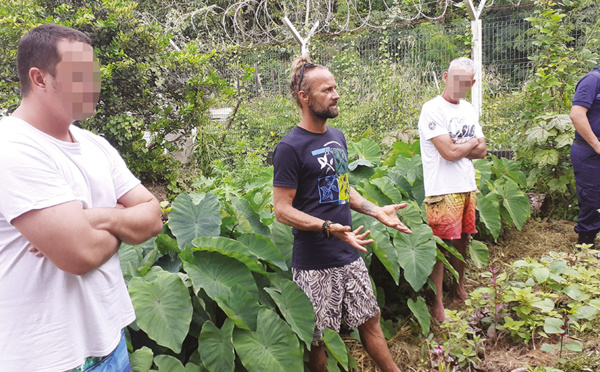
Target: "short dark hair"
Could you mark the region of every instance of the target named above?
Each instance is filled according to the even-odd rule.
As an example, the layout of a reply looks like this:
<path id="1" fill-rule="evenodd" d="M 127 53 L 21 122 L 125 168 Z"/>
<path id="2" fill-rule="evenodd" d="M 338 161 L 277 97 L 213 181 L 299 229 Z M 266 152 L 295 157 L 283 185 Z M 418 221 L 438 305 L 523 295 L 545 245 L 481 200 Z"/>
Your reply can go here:
<path id="1" fill-rule="evenodd" d="M 17 55 L 17 70 L 21 86 L 21 94 L 23 98 L 30 92 L 31 88 L 29 78 L 29 70 L 34 67 L 49 73 L 54 77 L 56 73 L 56 66 L 60 60 L 57 48 L 58 42 L 63 39 L 81 42 L 91 45 L 91 41 L 90 37 L 80 31 L 65 26 L 53 24 L 45 24 L 34 28 L 22 36 L 18 44 Z"/>

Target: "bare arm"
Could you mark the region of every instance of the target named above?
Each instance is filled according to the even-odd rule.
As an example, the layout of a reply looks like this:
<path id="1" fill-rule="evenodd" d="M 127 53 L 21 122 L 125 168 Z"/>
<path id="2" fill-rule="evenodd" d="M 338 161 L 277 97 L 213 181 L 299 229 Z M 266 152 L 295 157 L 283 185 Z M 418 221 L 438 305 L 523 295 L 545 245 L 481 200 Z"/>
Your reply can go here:
<path id="1" fill-rule="evenodd" d="M 473 149 L 479 145 L 478 139 L 474 138 L 469 139 L 466 143 L 457 144 L 453 143 L 450 135 L 441 135 L 430 139 L 442 157 L 446 160 L 451 161 L 455 161 L 466 157 Z"/>
<path id="2" fill-rule="evenodd" d="M 587 114 L 588 108 L 584 107 L 585 106 L 573 105 L 570 112 L 570 117 L 576 130 L 593 149 L 596 153 L 600 154 L 600 142 L 592 130 L 588 119 Z"/>
<path id="3" fill-rule="evenodd" d="M 309 231 L 321 231 L 323 226 L 324 220 L 310 215 L 293 207 L 292 203 L 296 194 L 296 189 L 275 186 L 273 189 L 273 198 L 275 217 L 280 222 L 300 230 Z M 348 243 L 357 249 L 366 252 L 367 250 L 362 246 L 372 243 L 373 239 L 364 240 L 370 231 L 360 234 L 358 233 L 363 229 L 363 225 L 352 231 L 350 226 L 345 226 L 333 221 L 330 227 L 330 233 L 334 236 Z"/>
<path id="4" fill-rule="evenodd" d="M 29 211 L 12 220 L 13 226 L 34 246 L 60 269 L 67 272 L 78 275 L 83 275 L 105 263 L 117 252 L 121 242 L 113 235 L 106 231 L 95 229 L 89 223 L 83 210 L 77 201 L 72 201 L 66 203 L 43 209 Z"/>
<path id="5" fill-rule="evenodd" d="M 467 158 L 472 160 L 477 159 L 484 159 L 487 154 L 487 149 L 486 145 L 485 138 L 478 138 L 478 145 L 466 156 Z"/>
<path id="6" fill-rule="evenodd" d="M 114 235 L 127 244 L 139 244 L 158 234 L 162 230 L 161 209 L 158 201 L 143 185 L 138 185 L 121 197 L 117 202 L 125 208 L 92 208 L 83 210 L 93 228 L 107 231 Z"/>
<path id="7" fill-rule="evenodd" d="M 399 219 L 397 213 L 398 210 L 407 207 L 406 203 L 390 205 L 380 207 L 369 201 L 360 195 L 354 188 L 350 187 L 350 205 L 353 210 L 373 217 L 377 219 L 382 223 L 399 231 L 409 234 L 413 232 L 403 224 Z"/>

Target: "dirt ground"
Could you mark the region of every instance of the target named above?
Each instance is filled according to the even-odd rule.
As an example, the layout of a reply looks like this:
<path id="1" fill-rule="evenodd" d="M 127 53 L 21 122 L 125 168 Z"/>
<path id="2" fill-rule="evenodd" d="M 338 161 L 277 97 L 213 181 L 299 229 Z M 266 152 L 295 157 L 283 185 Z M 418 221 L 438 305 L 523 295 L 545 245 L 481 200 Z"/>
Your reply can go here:
<path id="1" fill-rule="evenodd" d="M 490 254 L 489 266 L 483 270 L 488 271 L 491 266 L 501 270 L 506 265 L 525 257 L 533 257 L 538 258 L 550 251 L 563 252 L 568 252 L 573 250 L 577 237 L 573 230 L 575 223 L 568 221 L 541 221 L 529 220 L 521 231 L 514 229 L 509 229 L 500 236 L 497 243 L 487 243 Z M 517 346 L 506 344 L 487 349 L 483 360 L 471 371 L 478 372 L 527 372 L 526 364 L 533 366 L 540 364 L 547 365 L 554 356 L 539 350 L 532 350 L 531 346 Z M 388 341 L 389 348 L 396 362 L 402 371 L 411 372 L 428 372 L 432 371 L 422 360 L 422 347 L 424 340 L 414 335 L 409 326 L 405 326 L 394 338 Z M 374 364 L 362 347 L 352 339 L 347 342 L 357 362 L 358 367 L 357 371 L 365 372 L 378 371 Z M 472 267 L 467 272 L 466 286 L 468 291 L 481 285 L 478 281 L 480 272 Z M 432 321 L 432 332 L 438 336 L 440 331 L 439 325 Z M 449 301 L 446 308 L 458 310 L 461 306 Z"/>

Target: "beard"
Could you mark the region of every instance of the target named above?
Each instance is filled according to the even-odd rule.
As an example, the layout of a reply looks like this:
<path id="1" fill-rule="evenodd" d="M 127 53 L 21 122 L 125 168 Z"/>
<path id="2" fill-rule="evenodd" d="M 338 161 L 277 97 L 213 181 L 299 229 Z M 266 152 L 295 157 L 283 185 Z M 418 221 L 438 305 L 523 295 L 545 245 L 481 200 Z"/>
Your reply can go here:
<path id="1" fill-rule="evenodd" d="M 314 106 L 316 105 L 310 105 L 309 108 L 312 114 L 316 116 L 317 118 L 327 120 L 325 119 L 330 119 L 334 118 L 338 116 L 339 112 L 337 105 L 329 106 L 325 108 L 318 108 Z"/>

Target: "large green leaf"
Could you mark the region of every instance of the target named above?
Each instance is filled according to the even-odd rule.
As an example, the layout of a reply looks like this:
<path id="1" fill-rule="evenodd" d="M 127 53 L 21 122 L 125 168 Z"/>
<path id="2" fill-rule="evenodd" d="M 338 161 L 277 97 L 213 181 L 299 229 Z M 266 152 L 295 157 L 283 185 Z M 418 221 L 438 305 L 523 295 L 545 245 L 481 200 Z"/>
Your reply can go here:
<path id="1" fill-rule="evenodd" d="M 149 371 L 152 365 L 154 355 L 151 349 L 145 346 L 135 351 L 129 355 L 131 370 L 133 372 L 145 372 Z"/>
<path id="2" fill-rule="evenodd" d="M 221 210 L 217 196 L 213 193 L 205 194 L 201 200 L 194 202 L 189 194 L 182 193 L 173 201 L 168 223 L 171 230 L 177 239 L 180 249 L 184 249 L 186 245 L 191 243 L 195 238 L 208 236 L 215 237 L 220 235 L 221 215 Z"/>
<path id="3" fill-rule="evenodd" d="M 397 211 L 403 223 L 412 229 L 412 228 L 423 224 L 423 220 L 421 216 L 421 210 L 419 206 L 416 201 L 412 200 L 407 202 L 408 206 Z"/>
<path id="4" fill-rule="evenodd" d="M 183 341 L 188 333 L 193 310 L 188 289 L 177 274 L 170 273 L 154 267 L 148 277 L 134 277 L 129 284 L 129 290 L 137 318 L 137 325 L 148 334 L 148 336 L 160 345 L 165 346 L 179 354 Z"/>
<path id="5" fill-rule="evenodd" d="M 374 218 L 354 211 L 352 211 L 352 223 L 355 228 L 361 225 L 365 226 L 363 231 L 370 230 L 371 232 L 370 237 L 375 241 L 366 247 L 367 249 L 372 251 L 392 276 L 397 285 L 399 281 L 399 275 L 400 267 L 397 260 L 397 254 L 396 247 L 391 243 L 389 233 L 384 225 Z M 364 258 L 367 268 L 369 264 L 369 257 L 368 255 Z"/>
<path id="6" fill-rule="evenodd" d="M 411 158 L 398 157 L 395 164 L 395 167 L 390 170 L 390 178 L 395 181 L 397 177 L 404 177 L 412 186 L 416 180 L 423 177 L 422 166 L 422 161 L 420 155 L 416 155 Z"/>
<path id="7" fill-rule="evenodd" d="M 170 252 L 179 253 L 182 251 L 177 244 L 177 240 L 173 238 L 166 234 L 159 234 L 156 238 L 156 245 L 159 250 L 160 254 L 166 254 Z"/>
<path id="8" fill-rule="evenodd" d="M 479 194 L 477 198 L 477 205 L 476 207 L 479 212 L 480 219 L 482 220 L 485 226 L 494 239 L 495 240 L 498 238 L 501 230 L 501 219 L 499 211 L 499 198 L 498 194 L 494 193 L 490 193 L 486 195 Z"/>
<path id="9" fill-rule="evenodd" d="M 475 266 L 480 269 L 484 267 L 488 263 L 489 259 L 489 251 L 486 245 L 482 242 L 476 240 L 472 240 L 469 245 L 469 253 L 471 257 Z"/>
<path id="10" fill-rule="evenodd" d="M 392 201 L 376 186 L 368 180 L 367 180 L 358 184 L 355 188 L 361 195 L 370 201 L 379 206 L 383 206 L 385 205 L 392 204 Z"/>
<path id="11" fill-rule="evenodd" d="M 386 156 L 386 158 L 383 163 L 383 165 L 392 165 L 396 164 L 397 158 L 400 157 L 410 158 L 417 154 L 420 154 L 420 144 L 418 140 L 410 144 L 403 142 L 399 141 L 395 142 L 393 147 Z"/>
<path id="12" fill-rule="evenodd" d="M 383 194 L 387 196 L 393 203 L 399 203 L 402 201 L 403 197 L 402 193 L 398 189 L 390 179 L 389 177 L 385 176 L 370 180 L 371 183 L 379 188 Z"/>
<path id="13" fill-rule="evenodd" d="M 565 330 L 563 329 L 564 323 L 562 319 L 554 318 L 549 317 L 545 319 L 544 328 L 544 332 L 548 333 L 549 334 L 561 334 L 565 333 Z"/>
<path id="14" fill-rule="evenodd" d="M 424 299 L 419 296 L 416 302 L 409 298 L 407 302 L 408 306 L 413 314 L 416 318 L 418 322 L 421 327 L 422 333 L 425 336 L 429 335 L 431 318 L 430 314 Z"/>
<path id="15" fill-rule="evenodd" d="M 299 338 L 306 344 L 309 349 L 313 338 L 315 323 L 315 319 L 314 310 L 312 304 L 304 292 L 294 282 L 287 280 L 282 280 L 275 284 L 277 288 L 265 288 L 265 291 L 272 297 L 284 318 Z"/>
<path id="16" fill-rule="evenodd" d="M 303 358 L 298 339 L 294 333 L 290 328 L 274 311 L 267 309 L 261 309 L 258 316 L 257 329 L 255 332 L 241 329 L 235 329 L 233 336 L 233 343 L 243 365 L 250 372 L 284 371 L 287 372 L 304 372 L 304 367 Z"/>
<path id="17" fill-rule="evenodd" d="M 375 241 L 372 245 L 373 252 L 391 275 L 395 283 L 399 284 L 400 268 L 398 260 L 398 253 L 396 247 L 391 243 L 389 234 L 383 225 L 377 221 L 378 225 L 373 226 L 371 229 L 371 236 Z"/>
<path id="18" fill-rule="evenodd" d="M 554 149 L 547 149 L 541 150 L 536 152 L 533 157 L 533 162 L 539 166 L 537 167 L 544 167 L 548 165 L 557 165 L 560 155 L 558 151 Z"/>
<path id="19" fill-rule="evenodd" d="M 256 330 L 257 315 L 259 310 L 259 304 L 256 298 L 243 289 L 239 284 L 234 284 L 227 298 L 219 297 L 214 298 L 225 313 L 235 324 L 239 328 L 250 330 Z"/>
<path id="20" fill-rule="evenodd" d="M 503 199 L 502 204 L 509 214 L 517 229 L 521 230 L 526 221 L 531 213 L 530 202 L 526 195 L 513 180 L 507 179 L 503 186 L 498 188 L 497 191 L 502 199 Z"/>
<path id="21" fill-rule="evenodd" d="M 142 248 L 138 246 L 133 246 L 125 244 L 122 244 L 118 252 L 120 264 L 124 279 L 128 282 L 133 277 L 141 275 L 138 269 L 141 265 L 143 259 L 142 252 Z"/>
<path id="22" fill-rule="evenodd" d="M 245 264 L 250 270 L 261 273 L 265 272 L 262 266 L 258 261 L 258 257 L 253 254 L 246 245 L 239 241 L 224 237 L 201 237 L 195 239 L 192 243 L 192 251 L 196 251 L 200 250 L 205 251 L 213 251 L 233 258 Z"/>
<path id="23" fill-rule="evenodd" d="M 379 164 L 381 157 L 381 153 L 377 143 L 370 139 L 363 138 L 359 142 L 349 143 L 348 146 L 348 154 L 349 160 L 358 156 L 358 160 L 366 160 L 376 165 Z"/>
<path id="24" fill-rule="evenodd" d="M 487 191 L 485 187 L 485 182 L 490 180 L 492 172 L 491 165 L 488 159 L 476 159 L 472 161 L 476 171 L 477 188 L 483 192 Z M 493 159 L 496 156 L 491 155 Z"/>
<path id="25" fill-rule="evenodd" d="M 323 333 L 323 341 L 331 354 L 339 364 L 341 364 L 344 370 L 348 370 L 348 354 L 347 349 L 345 344 L 338 333 L 328 328 L 324 328 Z"/>
<path id="26" fill-rule="evenodd" d="M 415 291 L 419 291 L 426 282 L 428 277 L 431 273 L 436 260 L 436 245 L 431 228 L 427 225 L 420 225 L 413 228 L 413 234 L 407 234 L 396 232 L 394 238 L 394 243 L 397 248 L 398 254 L 398 261 L 400 265 L 404 270 L 404 276 L 407 281 Z"/>
<path id="27" fill-rule="evenodd" d="M 269 263 L 273 266 L 277 267 L 284 271 L 288 269 L 283 257 L 279 250 L 272 241 L 272 240 L 264 236 L 256 234 L 245 234 L 237 238 L 237 240 L 245 245 L 253 256 Z"/>
<path id="28" fill-rule="evenodd" d="M 526 139 L 528 143 L 533 144 L 545 144 L 550 135 L 550 128 L 552 128 L 545 123 L 547 122 L 540 122 L 539 124 L 534 126 L 526 131 Z"/>
<path id="29" fill-rule="evenodd" d="M 228 298 L 234 285 L 239 284 L 246 292 L 250 293 L 253 297 L 258 298 L 258 291 L 253 276 L 247 267 L 242 263 L 235 259 L 215 252 L 201 251 L 197 251 L 193 253 L 193 263 L 186 257 L 183 258 L 184 261 L 183 266 L 192 281 L 196 295 L 202 288 L 206 292 L 208 296 L 214 300 L 217 297 Z"/>
<path id="30" fill-rule="evenodd" d="M 288 270 L 291 266 L 293 243 L 294 238 L 292 232 L 292 228 L 279 222 L 275 220 L 271 227 L 271 235 L 272 241 L 281 253 L 285 261 L 288 268 Z"/>
<path id="31" fill-rule="evenodd" d="M 247 223 L 251 228 L 253 232 L 262 235 L 266 237 L 270 237 L 270 230 L 262 222 L 258 213 L 252 209 L 252 207 L 249 201 L 243 198 L 234 197 L 231 201 L 233 207 L 239 212 L 236 216 L 239 223 Z"/>
<path id="32" fill-rule="evenodd" d="M 159 355 L 154 358 L 154 362 L 158 368 L 158 372 L 187 372 L 186 368 L 183 365 L 180 361 L 172 356 L 168 355 Z"/>
<path id="33" fill-rule="evenodd" d="M 204 324 L 202 331 L 198 339 L 198 351 L 201 357 L 203 365 L 211 372 L 222 372 L 234 371 L 234 365 L 235 355 L 233 343 L 233 334 L 234 324 L 230 319 L 226 319 L 220 330 L 213 322 L 209 321 Z"/>

